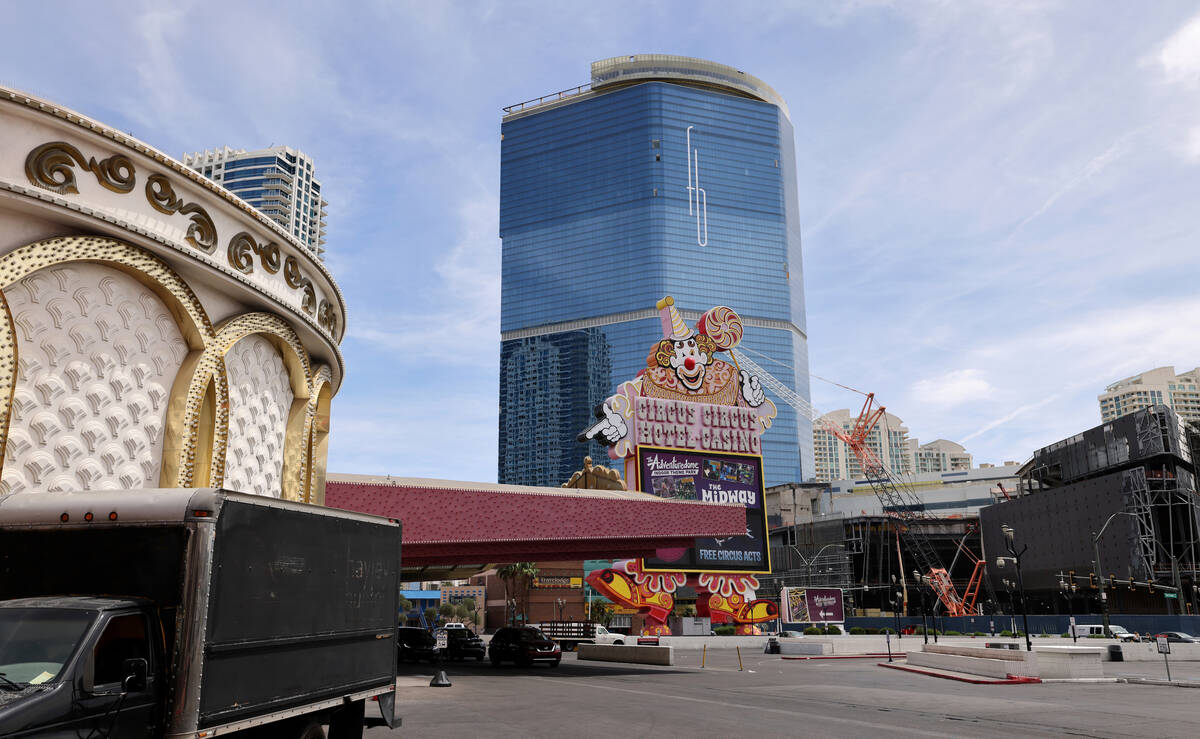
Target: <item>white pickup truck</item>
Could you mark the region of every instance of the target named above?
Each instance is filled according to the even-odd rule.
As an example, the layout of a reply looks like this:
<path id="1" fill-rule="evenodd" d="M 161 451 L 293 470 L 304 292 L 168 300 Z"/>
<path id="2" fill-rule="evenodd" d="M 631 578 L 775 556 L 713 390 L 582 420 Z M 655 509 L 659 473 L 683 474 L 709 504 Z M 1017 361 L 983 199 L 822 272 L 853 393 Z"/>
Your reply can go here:
<path id="1" fill-rule="evenodd" d="M 623 634 L 610 632 L 603 625 L 590 622 L 562 621 L 542 622 L 538 627 L 549 638 L 558 643 L 564 651 L 572 651 L 578 644 L 587 643 L 617 645 L 623 645 L 629 637 Z"/>

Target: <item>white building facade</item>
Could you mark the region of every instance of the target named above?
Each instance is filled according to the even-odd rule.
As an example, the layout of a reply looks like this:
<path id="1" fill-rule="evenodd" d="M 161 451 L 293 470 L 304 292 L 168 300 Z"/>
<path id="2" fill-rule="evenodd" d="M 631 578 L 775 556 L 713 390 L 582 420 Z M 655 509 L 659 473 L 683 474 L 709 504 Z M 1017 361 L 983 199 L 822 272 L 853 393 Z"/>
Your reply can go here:
<path id="1" fill-rule="evenodd" d="M 0 87 L 0 352 L 0 496 L 15 492 L 216 486 L 303 502 L 323 503 L 331 401 L 343 378 L 343 361 L 338 345 L 345 331 L 345 306 L 338 285 L 310 247 L 228 190 L 151 147 L 97 121 L 20 92 Z"/>
<path id="2" fill-rule="evenodd" d="M 973 462 L 973 457 L 963 446 L 949 440 L 941 439 L 921 445 L 917 439 L 908 440 L 910 454 L 912 458 L 912 469 L 915 474 L 971 470 Z"/>
<path id="3" fill-rule="evenodd" d="M 327 202 L 323 199 L 320 181 L 315 178 L 313 160 L 300 150 L 282 146 L 250 151 L 226 147 L 183 155 L 182 164 L 220 184 L 277 223 L 294 238 L 319 257 L 323 259 L 326 231 Z"/>
<path id="4" fill-rule="evenodd" d="M 824 428 L 829 424 L 848 432 L 852 429 L 857 418 L 847 408 L 826 413 L 814 422 L 813 431 L 816 480 L 822 482 L 844 479 L 861 478 L 864 474 L 858 460 L 843 441 Z M 908 429 L 898 417 L 885 412 L 866 439 L 866 445 L 896 474 L 907 475 L 912 473 L 912 459 L 908 446 Z"/>
<path id="5" fill-rule="evenodd" d="M 1098 397 L 1102 423 L 1106 423 L 1116 418 L 1153 405 L 1166 404 L 1185 422 L 1200 424 L 1200 368 L 1176 375 L 1174 366 L 1164 366 L 1123 379 L 1107 386 L 1105 392 Z"/>

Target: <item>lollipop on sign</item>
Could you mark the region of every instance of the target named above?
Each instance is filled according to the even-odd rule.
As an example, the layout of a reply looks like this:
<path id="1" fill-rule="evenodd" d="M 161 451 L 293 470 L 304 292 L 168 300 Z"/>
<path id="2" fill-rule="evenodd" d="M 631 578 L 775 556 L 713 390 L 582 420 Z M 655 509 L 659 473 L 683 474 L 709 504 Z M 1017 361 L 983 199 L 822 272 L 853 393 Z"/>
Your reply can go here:
<path id="1" fill-rule="evenodd" d="M 719 350 L 727 351 L 738 345 L 743 333 L 742 321 L 736 312 L 726 306 L 717 306 L 704 313 L 698 322 L 697 327 L 700 332 L 713 340 Z"/>

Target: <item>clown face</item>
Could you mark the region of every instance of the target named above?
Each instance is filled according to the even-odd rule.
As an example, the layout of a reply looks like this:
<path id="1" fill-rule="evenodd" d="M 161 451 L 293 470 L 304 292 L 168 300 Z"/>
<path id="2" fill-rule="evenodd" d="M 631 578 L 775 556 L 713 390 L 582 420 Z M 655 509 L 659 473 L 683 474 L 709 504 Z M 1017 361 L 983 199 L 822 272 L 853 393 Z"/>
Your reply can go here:
<path id="1" fill-rule="evenodd" d="M 696 338 L 694 337 L 672 341 L 674 352 L 670 359 L 670 365 L 675 372 L 681 384 L 689 390 L 694 391 L 699 390 L 703 383 L 706 367 L 710 360 L 710 356 L 698 347 Z"/>

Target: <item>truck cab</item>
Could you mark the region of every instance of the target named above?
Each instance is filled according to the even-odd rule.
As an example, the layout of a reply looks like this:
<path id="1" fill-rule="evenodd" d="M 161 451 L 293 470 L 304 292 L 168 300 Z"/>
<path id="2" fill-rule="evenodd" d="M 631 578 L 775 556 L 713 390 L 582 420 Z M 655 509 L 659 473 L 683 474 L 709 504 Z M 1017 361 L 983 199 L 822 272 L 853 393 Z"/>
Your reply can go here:
<path id="1" fill-rule="evenodd" d="M 20 599 L 0 602 L 0 731 L 6 736 L 20 736 L 26 732 L 94 734 L 113 737 L 142 737 L 155 734 L 164 717 L 158 715 L 163 678 L 159 672 L 164 661 L 162 627 L 150 604 L 134 599 L 68 597 Z"/>

